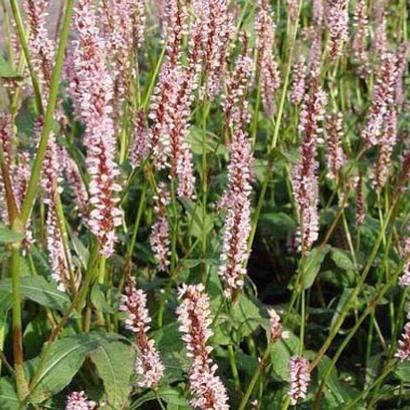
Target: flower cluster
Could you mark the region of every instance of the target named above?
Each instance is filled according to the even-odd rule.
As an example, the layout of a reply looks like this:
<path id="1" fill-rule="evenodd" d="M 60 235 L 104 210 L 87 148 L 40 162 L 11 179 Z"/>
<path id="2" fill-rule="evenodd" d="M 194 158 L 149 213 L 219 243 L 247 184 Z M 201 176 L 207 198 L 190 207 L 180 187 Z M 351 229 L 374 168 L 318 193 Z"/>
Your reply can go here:
<path id="1" fill-rule="evenodd" d="M 279 315 L 275 310 L 276 309 L 270 308 L 272 309 L 268 309 L 268 312 L 270 320 L 270 338 L 271 342 L 274 342 L 281 339 L 288 337 L 288 332 L 284 331 L 283 330 L 281 322 L 281 319 Z"/>
<path id="2" fill-rule="evenodd" d="M 399 279 L 399 285 L 402 287 L 410 287 L 410 236 L 407 236 L 404 241 L 403 248 L 403 255 L 406 261 L 405 264 L 403 272 L 400 278 Z"/>
<path id="3" fill-rule="evenodd" d="M 364 194 L 363 189 L 363 176 L 361 172 L 358 177 L 358 179 L 356 189 L 356 213 L 355 218 L 356 222 L 356 226 L 359 227 L 364 223 L 366 215 L 365 204 Z"/>
<path id="4" fill-rule="evenodd" d="M 25 0 L 25 8 L 29 29 L 29 44 L 33 65 L 36 70 L 36 74 L 39 78 L 44 91 L 43 98 L 44 96 L 43 102 L 47 101 L 48 92 L 52 74 L 52 62 L 54 58 L 55 50 L 53 43 L 49 37 L 47 29 L 47 14 L 48 0 Z"/>
<path id="5" fill-rule="evenodd" d="M 372 146 L 376 145 L 381 134 L 385 123 L 386 114 L 388 114 L 389 108 L 394 102 L 394 88 L 396 81 L 396 77 L 397 73 L 396 66 L 397 61 L 395 55 L 391 53 L 386 53 L 382 55 L 380 67 L 376 79 L 372 95 L 371 105 L 367 117 L 366 125 L 362 133 L 362 137 L 366 143 Z"/>
<path id="6" fill-rule="evenodd" d="M 404 327 L 403 332 L 401 338 L 398 343 L 398 348 L 396 353 L 395 356 L 396 357 L 402 362 L 406 360 L 410 357 L 410 322 L 407 322 Z"/>
<path id="7" fill-rule="evenodd" d="M 395 102 L 398 107 L 403 107 L 405 100 L 404 79 L 403 79 L 405 72 L 407 64 L 407 56 L 409 47 L 407 43 L 404 42 L 399 46 L 396 54 L 397 60 L 397 75 L 395 89 Z"/>
<path id="8" fill-rule="evenodd" d="M 170 263 L 169 259 L 170 253 L 169 223 L 167 216 L 166 208 L 170 200 L 170 196 L 166 186 L 164 183 L 160 183 L 157 188 L 157 193 L 154 198 L 155 204 L 154 209 L 156 217 L 156 221 L 153 226 L 150 237 L 150 244 L 158 263 L 158 270 L 166 270 Z"/>
<path id="9" fill-rule="evenodd" d="M 88 224 L 92 232 L 98 239 L 101 254 L 109 258 L 113 253 L 116 239 L 115 228 L 121 224 L 121 213 L 117 206 L 118 200 L 114 194 L 121 189 L 115 181 L 119 173 L 115 160 L 116 144 L 112 119 L 110 115 L 112 111 L 110 103 L 112 96 L 113 85 L 110 75 L 105 66 L 105 43 L 99 34 L 95 9 L 91 0 L 79 0 L 75 12 L 75 22 L 78 33 L 78 39 L 75 43 L 74 64 L 77 74 L 77 82 L 72 89 L 74 100 L 78 103 L 82 121 L 85 125 L 85 145 L 87 149 L 86 165 L 90 178 L 89 186 L 91 209 L 88 220 Z"/>
<path id="10" fill-rule="evenodd" d="M 121 299 L 120 310 L 127 313 L 127 317 L 125 321 L 125 328 L 135 334 L 135 339 L 137 354 L 135 365 L 135 372 L 137 376 L 137 386 L 145 388 L 152 388 L 156 386 L 164 374 L 164 367 L 153 340 L 148 337 L 149 325 L 151 321 L 148 310 L 146 306 L 147 302 L 146 294 L 141 290 L 136 288 L 135 278 L 131 277 L 125 287 L 125 291 Z"/>
<path id="11" fill-rule="evenodd" d="M 327 160 L 328 176 L 333 179 L 337 178 L 340 170 L 343 166 L 345 162 L 345 155 L 341 144 L 341 140 L 343 132 L 342 127 L 342 116 L 340 113 L 336 113 L 329 116 L 326 126 L 327 146 Z"/>
<path id="12" fill-rule="evenodd" d="M 243 279 L 246 274 L 245 264 L 249 257 L 248 242 L 251 227 L 250 222 L 251 210 L 250 197 L 252 189 L 251 182 L 253 178 L 252 172 L 252 168 L 253 157 L 251 145 L 247 135 L 240 127 L 235 133 L 230 148 L 230 163 L 228 167 L 228 186 L 220 203 L 220 207 L 227 209 L 227 214 L 224 231 L 221 260 L 221 264 L 219 270 L 219 274 L 223 280 L 225 287 L 225 293 L 227 297 L 232 296 L 232 291 L 241 289 L 244 283 Z"/>
<path id="13" fill-rule="evenodd" d="M 221 77 L 226 67 L 229 53 L 230 37 L 233 30 L 233 19 L 228 7 L 228 0 L 210 0 L 207 2 L 203 2 L 197 9 L 200 18 L 204 20 L 203 31 L 203 36 L 205 68 L 205 73 L 207 80 L 205 90 L 211 100 L 218 94 L 221 88 Z"/>
<path id="14" fill-rule="evenodd" d="M 290 359 L 289 368 L 290 366 L 290 387 L 289 394 L 291 401 L 291 405 L 296 405 L 299 399 L 303 399 L 307 396 L 307 391 L 310 381 L 310 373 L 309 364 L 308 360 L 303 357 L 299 356 L 295 356 Z"/>
<path id="15" fill-rule="evenodd" d="M 293 170 L 292 183 L 295 200 L 299 214 L 300 222 L 299 241 L 302 251 L 305 252 L 309 250 L 318 237 L 319 224 L 318 211 L 318 184 L 316 172 L 318 167 L 318 163 L 316 158 L 318 138 L 322 130 L 319 124 L 323 119 L 325 110 L 326 100 L 326 95 L 319 86 L 313 84 L 311 91 L 305 95 L 300 114 L 299 126 L 299 130 L 302 135 L 303 139 L 300 149 L 300 160 Z"/>
<path id="16" fill-rule="evenodd" d="M 255 20 L 255 27 L 257 36 L 258 66 L 261 74 L 259 74 L 262 87 L 262 98 L 265 112 L 268 117 L 272 116 L 274 112 L 274 93 L 280 88 L 280 74 L 277 63 L 274 57 L 273 52 L 275 41 L 275 24 L 271 15 L 271 11 L 267 1 L 265 0 L 259 0 L 258 2 L 259 10 Z"/>
<path id="17" fill-rule="evenodd" d="M 366 0 L 358 0 L 355 9 L 353 17 L 353 25 L 355 32 L 352 42 L 352 48 L 353 56 L 358 65 L 358 72 L 360 77 L 363 78 L 368 74 L 369 70 L 369 57 L 367 49 L 367 45 L 369 33 L 368 18 Z"/>
<path id="18" fill-rule="evenodd" d="M 141 161 L 147 156 L 149 152 L 149 148 L 148 135 L 145 125 L 144 111 L 140 109 L 135 116 L 134 121 L 134 139 L 133 144 L 131 150 L 130 161 L 133 168 L 138 167 Z"/>
<path id="19" fill-rule="evenodd" d="M 306 78 L 307 72 L 306 61 L 304 56 L 300 56 L 297 62 L 293 65 L 292 76 L 292 82 L 289 96 L 292 103 L 298 105 L 302 102 L 306 89 Z"/>
<path id="20" fill-rule="evenodd" d="M 190 387 L 193 398 L 191 402 L 192 406 L 203 410 L 226 410 L 230 408 L 227 403 L 228 399 L 225 388 L 218 375 L 216 375 L 217 365 L 213 363 L 212 359 L 210 355 L 213 349 L 207 343 L 209 339 L 213 334 L 210 328 L 211 321 L 211 315 L 209 297 L 206 295 L 203 284 L 195 285 L 187 285 L 183 284 L 179 290 L 178 295 L 180 303 L 177 309 L 178 320 L 180 324 L 179 329 L 182 334 L 188 351 L 188 355 L 192 360 L 189 376 Z"/>
<path id="21" fill-rule="evenodd" d="M 390 171 L 392 153 L 397 141 L 397 114 L 395 108 L 390 108 L 386 114 L 384 128 L 380 140 L 378 144 L 379 150 L 375 166 L 373 172 L 373 182 L 376 192 L 380 192 L 385 185 L 388 179 Z"/>
<path id="22" fill-rule="evenodd" d="M 65 410 L 93 410 L 97 407 L 97 403 L 93 401 L 87 399 L 86 395 L 84 391 L 81 391 L 77 392 L 73 392 L 71 393 L 67 396 Z"/>
<path id="23" fill-rule="evenodd" d="M 83 180 L 77 165 L 75 161 L 70 157 L 66 154 L 64 168 L 67 181 L 71 189 L 73 194 L 74 202 L 81 216 L 87 217 L 88 213 L 88 203 L 89 197 Z"/>
<path id="24" fill-rule="evenodd" d="M 247 93 L 252 84 L 253 70 L 253 61 L 249 56 L 241 54 L 237 60 L 233 71 L 226 80 L 226 92 L 223 96 L 223 102 L 222 106 L 225 116 L 228 127 L 235 127 L 248 121 L 248 115 L 247 102 L 245 99 Z"/>
<path id="25" fill-rule="evenodd" d="M 145 12 L 144 1 L 140 0 L 103 0 L 102 5 L 104 20 L 104 31 L 105 43 L 109 51 L 109 55 L 112 60 L 112 73 L 114 77 L 114 96 L 113 105 L 118 109 L 114 111 L 118 118 L 120 106 L 126 97 L 131 102 L 131 96 L 126 94 L 132 90 L 131 76 L 135 57 L 136 50 L 142 43 L 145 25 Z"/>
<path id="26" fill-rule="evenodd" d="M 340 56 L 344 44 L 348 38 L 348 27 L 349 23 L 348 8 L 348 0 L 330 0 L 327 5 L 326 22 L 330 37 L 329 46 L 329 56 L 333 60 Z"/>

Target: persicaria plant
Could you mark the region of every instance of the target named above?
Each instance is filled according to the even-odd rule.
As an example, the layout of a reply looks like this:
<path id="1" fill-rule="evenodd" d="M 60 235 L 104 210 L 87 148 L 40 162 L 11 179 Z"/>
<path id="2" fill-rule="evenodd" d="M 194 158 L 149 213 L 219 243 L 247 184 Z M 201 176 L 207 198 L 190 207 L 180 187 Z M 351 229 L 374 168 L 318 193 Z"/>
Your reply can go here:
<path id="1" fill-rule="evenodd" d="M 109 409 L 216 409 L 404 409 L 410 407 L 410 314 L 408 294 L 410 283 L 410 118 L 408 112 L 408 5 L 406 1 L 288 0 L 0 0 L 0 409 Z"/>

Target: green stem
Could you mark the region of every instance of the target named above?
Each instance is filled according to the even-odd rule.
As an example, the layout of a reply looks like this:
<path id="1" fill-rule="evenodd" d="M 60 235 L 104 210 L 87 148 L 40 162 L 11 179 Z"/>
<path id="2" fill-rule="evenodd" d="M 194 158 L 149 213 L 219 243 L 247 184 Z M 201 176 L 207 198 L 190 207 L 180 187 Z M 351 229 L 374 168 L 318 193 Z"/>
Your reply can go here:
<path id="1" fill-rule="evenodd" d="M 43 114 L 43 110 L 40 85 L 33 66 L 31 62 L 30 53 L 27 41 L 27 37 L 25 32 L 24 25 L 20 11 L 19 7 L 16 0 L 10 0 L 10 4 L 15 21 L 20 43 L 28 66 L 34 92 L 37 112 L 42 115 Z"/>
<path id="2" fill-rule="evenodd" d="M 266 349 L 257 369 L 254 374 L 253 378 L 251 380 L 250 384 L 249 384 L 244 396 L 242 399 L 238 408 L 238 410 L 245 410 L 256 384 L 258 381 L 269 357 L 271 349 L 271 344 L 269 343 Z"/>
<path id="3" fill-rule="evenodd" d="M 333 326 L 327 338 L 319 351 L 311 363 L 311 369 L 313 370 L 318 364 L 322 357 L 327 351 L 331 344 L 331 343 L 338 333 L 351 307 L 352 303 L 355 299 L 362 288 L 366 278 L 378 253 L 379 248 L 383 240 L 384 232 L 387 228 L 398 203 L 397 201 L 391 208 L 382 227 L 381 231 L 374 245 L 365 267 L 357 285 L 345 303 L 337 320 Z"/>
<path id="4" fill-rule="evenodd" d="M 44 125 L 40 136 L 40 140 L 33 166 L 31 172 L 31 176 L 21 210 L 21 221 L 24 226 L 29 218 L 33 207 L 38 190 L 38 186 L 43 162 L 47 148 L 49 136 L 54 124 L 54 113 L 57 101 L 59 85 L 68 37 L 72 14 L 73 12 L 74 0 L 67 0 L 64 17 L 57 54 L 50 87 L 49 99 L 45 116 Z M 15 0 L 11 0 L 12 6 Z M 16 4 L 14 8 L 18 9 Z M 23 34 L 23 40 L 25 39 Z M 19 24 L 17 20 L 15 21 Z"/>
<path id="5" fill-rule="evenodd" d="M 239 392 L 241 391 L 241 385 L 238 371 L 235 358 L 234 350 L 232 345 L 228 345 L 228 350 L 229 360 L 234 381 L 236 390 Z"/>
<path id="6" fill-rule="evenodd" d="M 24 369 L 24 360 L 22 338 L 21 306 L 22 302 L 20 270 L 20 243 L 14 243 L 12 246 L 11 262 L 12 284 L 12 315 L 13 337 L 13 347 L 14 365 L 17 393 L 20 402 L 24 401 L 28 391 L 28 386 Z"/>

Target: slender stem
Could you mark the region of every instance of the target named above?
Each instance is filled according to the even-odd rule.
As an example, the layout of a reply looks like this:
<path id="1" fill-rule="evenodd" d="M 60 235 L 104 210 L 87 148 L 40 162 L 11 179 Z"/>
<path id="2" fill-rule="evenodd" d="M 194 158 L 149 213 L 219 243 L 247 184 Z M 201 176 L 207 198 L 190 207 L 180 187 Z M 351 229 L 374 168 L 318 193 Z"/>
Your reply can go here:
<path id="1" fill-rule="evenodd" d="M 31 62 L 30 53 L 27 41 L 27 37 L 25 32 L 24 25 L 20 11 L 19 7 L 16 0 L 10 0 L 11 9 L 15 20 L 17 31 L 19 36 L 20 44 L 22 48 L 29 70 L 35 96 L 36 108 L 39 114 L 43 114 L 43 110 L 40 85 L 33 66 Z"/>
<path id="2" fill-rule="evenodd" d="M 258 367 L 255 372 L 247 389 L 243 398 L 242 399 L 238 408 L 238 410 L 245 410 L 256 384 L 262 372 L 265 367 L 267 361 L 270 354 L 271 348 L 271 344 L 269 343 L 260 362 Z"/>
<path id="3" fill-rule="evenodd" d="M 20 266 L 20 243 L 14 243 L 12 246 L 11 262 L 12 284 L 12 315 L 13 337 L 13 347 L 14 365 L 16 384 L 18 397 L 21 402 L 24 400 L 27 395 L 28 390 L 28 386 L 24 369 L 24 358 L 22 340 L 22 332 L 21 309 L 22 300 L 21 289 Z"/>
<path id="4" fill-rule="evenodd" d="M 235 385 L 236 390 L 239 392 L 241 391 L 241 384 L 237 367 L 233 347 L 232 345 L 228 345 L 228 353 L 231 370 Z"/>
<path id="5" fill-rule="evenodd" d="M 378 237 L 361 276 L 359 282 L 345 303 L 337 320 L 330 332 L 328 337 L 311 363 L 311 367 L 312 371 L 316 367 L 323 356 L 325 354 L 334 338 L 338 333 L 351 307 L 352 303 L 355 299 L 360 291 L 374 260 L 376 257 L 384 236 L 384 232 L 387 228 L 398 203 L 397 200 L 391 208 L 382 227 Z"/>
<path id="6" fill-rule="evenodd" d="M 38 190 L 38 186 L 43 162 L 46 152 L 49 136 L 52 130 L 54 121 L 54 113 L 57 101 L 59 85 L 68 37 L 72 14 L 73 12 L 74 0 L 67 0 L 65 12 L 56 59 L 51 81 L 48 105 L 37 151 L 33 166 L 31 172 L 31 177 L 28 185 L 27 192 L 22 205 L 21 216 L 22 223 L 24 226 L 30 216 Z M 15 0 L 11 0 L 11 3 L 15 3 Z"/>

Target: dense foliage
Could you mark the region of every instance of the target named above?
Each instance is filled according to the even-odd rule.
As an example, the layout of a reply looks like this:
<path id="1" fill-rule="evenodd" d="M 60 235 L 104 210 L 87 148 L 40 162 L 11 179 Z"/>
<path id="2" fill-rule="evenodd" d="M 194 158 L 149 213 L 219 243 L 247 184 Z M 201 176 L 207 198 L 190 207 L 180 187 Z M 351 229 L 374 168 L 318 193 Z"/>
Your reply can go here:
<path id="1" fill-rule="evenodd" d="M 0 197 L 0 258 L 0 409 L 222 409 L 397 409 L 410 407 L 410 313 L 406 304 L 410 282 L 410 137 L 408 105 L 408 14 L 406 1 L 290 0 L 67 0 L 50 16 L 48 0 L 2 0 L 2 54 L 0 58 Z"/>

